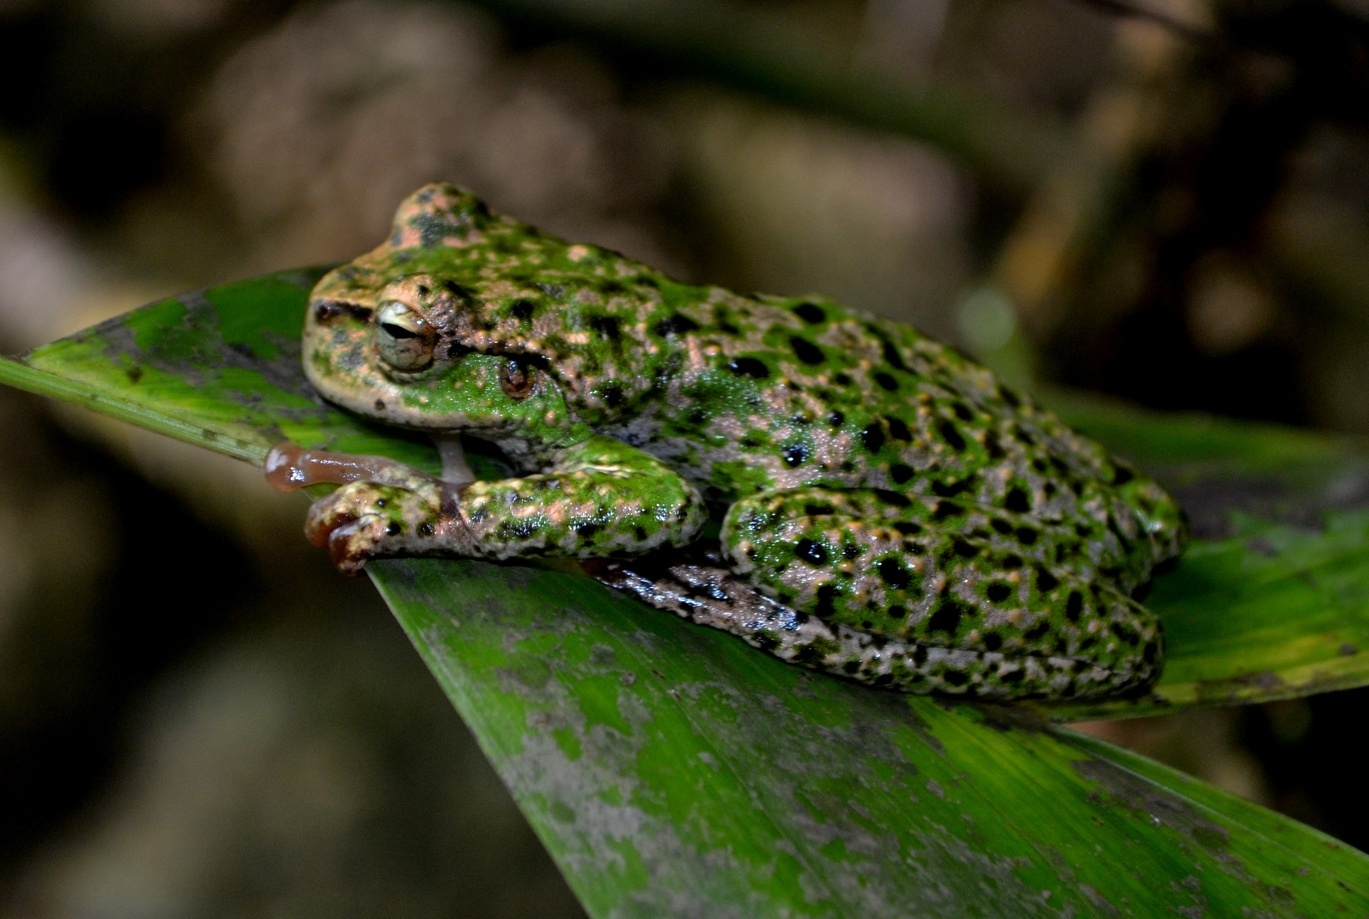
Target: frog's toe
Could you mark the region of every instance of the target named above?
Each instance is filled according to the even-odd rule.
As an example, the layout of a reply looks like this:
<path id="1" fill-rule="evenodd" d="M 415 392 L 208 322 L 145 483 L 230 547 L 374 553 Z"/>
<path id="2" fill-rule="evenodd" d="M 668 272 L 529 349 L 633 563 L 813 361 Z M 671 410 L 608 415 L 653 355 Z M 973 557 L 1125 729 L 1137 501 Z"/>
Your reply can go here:
<path id="1" fill-rule="evenodd" d="M 363 567 L 367 559 L 377 554 L 380 543 L 390 535 L 393 525 L 382 512 L 388 503 L 376 487 L 366 483 L 355 483 L 344 487 L 313 503 L 306 518 L 305 535 L 314 546 L 328 549 L 334 565 L 344 573 L 355 574 Z"/>
<path id="2" fill-rule="evenodd" d="M 376 554 L 379 542 L 377 528 L 383 535 L 386 525 L 377 515 L 368 515 L 361 518 L 339 524 L 327 534 L 326 545 L 332 561 L 337 570 L 347 575 L 356 575 L 361 571 L 368 559 Z"/>

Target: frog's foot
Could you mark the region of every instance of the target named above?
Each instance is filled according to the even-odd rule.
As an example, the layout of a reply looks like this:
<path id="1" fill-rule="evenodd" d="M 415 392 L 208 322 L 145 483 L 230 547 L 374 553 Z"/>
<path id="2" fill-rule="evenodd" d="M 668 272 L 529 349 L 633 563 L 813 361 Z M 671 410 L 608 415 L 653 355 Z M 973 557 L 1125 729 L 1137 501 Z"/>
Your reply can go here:
<path id="1" fill-rule="evenodd" d="M 724 567 L 658 554 L 628 561 L 600 563 L 589 570 L 603 583 L 633 595 L 648 604 L 701 624 L 735 634 L 751 645 L 789 662 L 882 688 L 911 693 L 946 693 L 988 700 L 1005 700 L 1029 697 L 1078 698 L 1113 694 L 1149 684 L 1158 673 L 1158 666 L 1139 661 L 1107 666 L 1073 657 L 1048 654 L 1013 655 L 908 638 L 897 639 L 807 615 L 766 596 Z"/>
<path id="2" fill-rule="evenodd" d="M 361 481 L 380 483 L 406 488 L 413 488 L 432 480 L 431 476 L 395 459 L 383 456 L 355 454 L 303 448 L 288 441 L 276 445 L 270 450 L 263 465 L 263 471 L 268 484 L 280 491 L 287 492 L 317 484 L 345 484 Z M 444 463 L 448 448 L 444 448 Z"/>
<path id="3" fill-rule="evenodd" d="M 436 480 L 428 479 L 405 487 L 362 481 L 346 485 L 312 504 L 306 520 L 305 533 L 313 544 L 329 550 L 334 565 L 344 573 L 355 574 L 373 557 L 406 555 L 465 554 L 472 540 L 457 507 L 457 489 Z"/>

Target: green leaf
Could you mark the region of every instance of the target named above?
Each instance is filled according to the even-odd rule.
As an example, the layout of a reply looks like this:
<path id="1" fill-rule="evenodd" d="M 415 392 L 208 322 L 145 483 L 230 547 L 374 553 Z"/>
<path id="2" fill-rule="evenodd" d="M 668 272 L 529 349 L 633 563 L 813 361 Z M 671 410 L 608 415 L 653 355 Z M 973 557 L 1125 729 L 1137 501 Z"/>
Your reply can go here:
<path id="1" fill-rule="evenodd" d="M 1154 417 L 1084 403 L 1069 406 L 1069 417 L 1166 478 L 1191 505 L 1199 537 L 1176 571 L 1160 579 L 1151 602 L 1163 617 L 1170 643 L 1166 676 L 1150 698 L 1086 706 L 980 706 L 876 691 L 785 665 L 724 634 L 693 626 L 609 591 L 574 568 L 443 560 L 389 560 L 369 565 L 370 575 L 592 915 L 1030 915 L 1193 912 L 1318 915 L 1369 910 L 1369 859 L 1321 834 L 1116 748 L 1048 724 L 1045 717 L 1130 713 L 1363 684 L 1369 519 L 1354 487 L 1366 464 L 1343 445 L 1272 429 Z M 435 469 L 432 447 L 341 414 L 313 396 L 298 372 L 298 329 L 314 270 L 269 276 L 167 300 L 0 364 L 0 381 L 63 398 L 257 463 L 278 439 L 353 452 L 377 452 Z"/>

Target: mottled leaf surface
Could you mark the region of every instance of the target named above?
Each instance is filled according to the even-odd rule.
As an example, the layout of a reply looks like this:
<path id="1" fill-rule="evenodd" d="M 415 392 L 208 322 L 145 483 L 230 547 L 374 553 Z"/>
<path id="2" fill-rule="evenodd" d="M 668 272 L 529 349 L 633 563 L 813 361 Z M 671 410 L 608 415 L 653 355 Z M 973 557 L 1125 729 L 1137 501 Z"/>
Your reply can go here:
<path id="1" fill-rule="evenodd" d="M 371 576 L 593 916 L 1100 915 L 1364 915 L 1369 909 L 1369 859 L 1317 832 L 1101 742 L 1047 724 L 1047 718 L 1149 712 L 1209 702 L 1277 697 L 1369 682 L 1361 650 L 1369 639 L 1369 520 L 1364 459 L 1350 447 L 1286 431 L 1143 415 L 1089 403 L 1069 406 L 1069 418 L 1164 478 L 1189 507 L 1199 538 L 1176 570 L 1160 579 L 1151 598 L 1170 636 L 1166 677 L 1149 698 L 1090 706 L 986 707 L 879 692 L 784 665 L 719 632 L 701 629 L 612 593 L 573 568 L 438 560 L 373 562 Z M 356 421 L 318 401 L 299 374 L 298 334 L 307 290 L 320 272 L 298 270 L 165 300 L 0 364 L 0 381 L 75 402 L 256 463 L 280 439 L 338 450 L 382 453 L 435 469 L 435 452 L 420 441 Z"/>

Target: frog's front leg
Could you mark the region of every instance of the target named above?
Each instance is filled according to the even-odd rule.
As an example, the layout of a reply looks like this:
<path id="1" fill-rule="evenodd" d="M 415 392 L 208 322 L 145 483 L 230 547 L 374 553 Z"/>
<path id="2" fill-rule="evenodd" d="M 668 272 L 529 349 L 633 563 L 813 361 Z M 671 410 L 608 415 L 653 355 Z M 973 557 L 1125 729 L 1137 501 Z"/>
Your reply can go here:
<path id="1" fill-rule="evenodd" d="M 532 555 L 583 557 L 637 554 L 667 545 L 682 545 L 691 541 L 708 518 L 699 493 L 661 461 L 614 439 L 595 436 L 555 452 L 546 471 L 515 478 L 455 485 L 415 472 L 408 475 L 388 471 L 381 481 L 354 481 L 314 503 L 307 518 L 306 533 L 315 544 L 328 547 L 338 568 L 352 573 L 371 557 L 393 555 L 440 555 L 497 558 Z"/>
<path id="2" fill-rule="evenodd" d="M 1162 636 L 1155 616 L 1090 571 L 1087 558 L 1044 557 L 1041 546 L 1053 540 L 1019 541 L 1031 521 L 1000 509 L 868 489 L 806 489 L 756 494 L 732 506 L 723 524 L 722 547 L 733 573 L 797 615 L 787 629 L 803 630 L 811 616 L 828 631 L 794 652 L 806 663 L 875 684 L 915 691 L 963 692 L 985 697 L 1035 696 L 1059 698 L 1115 693 L 1142 687 L 1159 675 Z M 1000 519 L 1015 526 L 993 526 Z"/>

